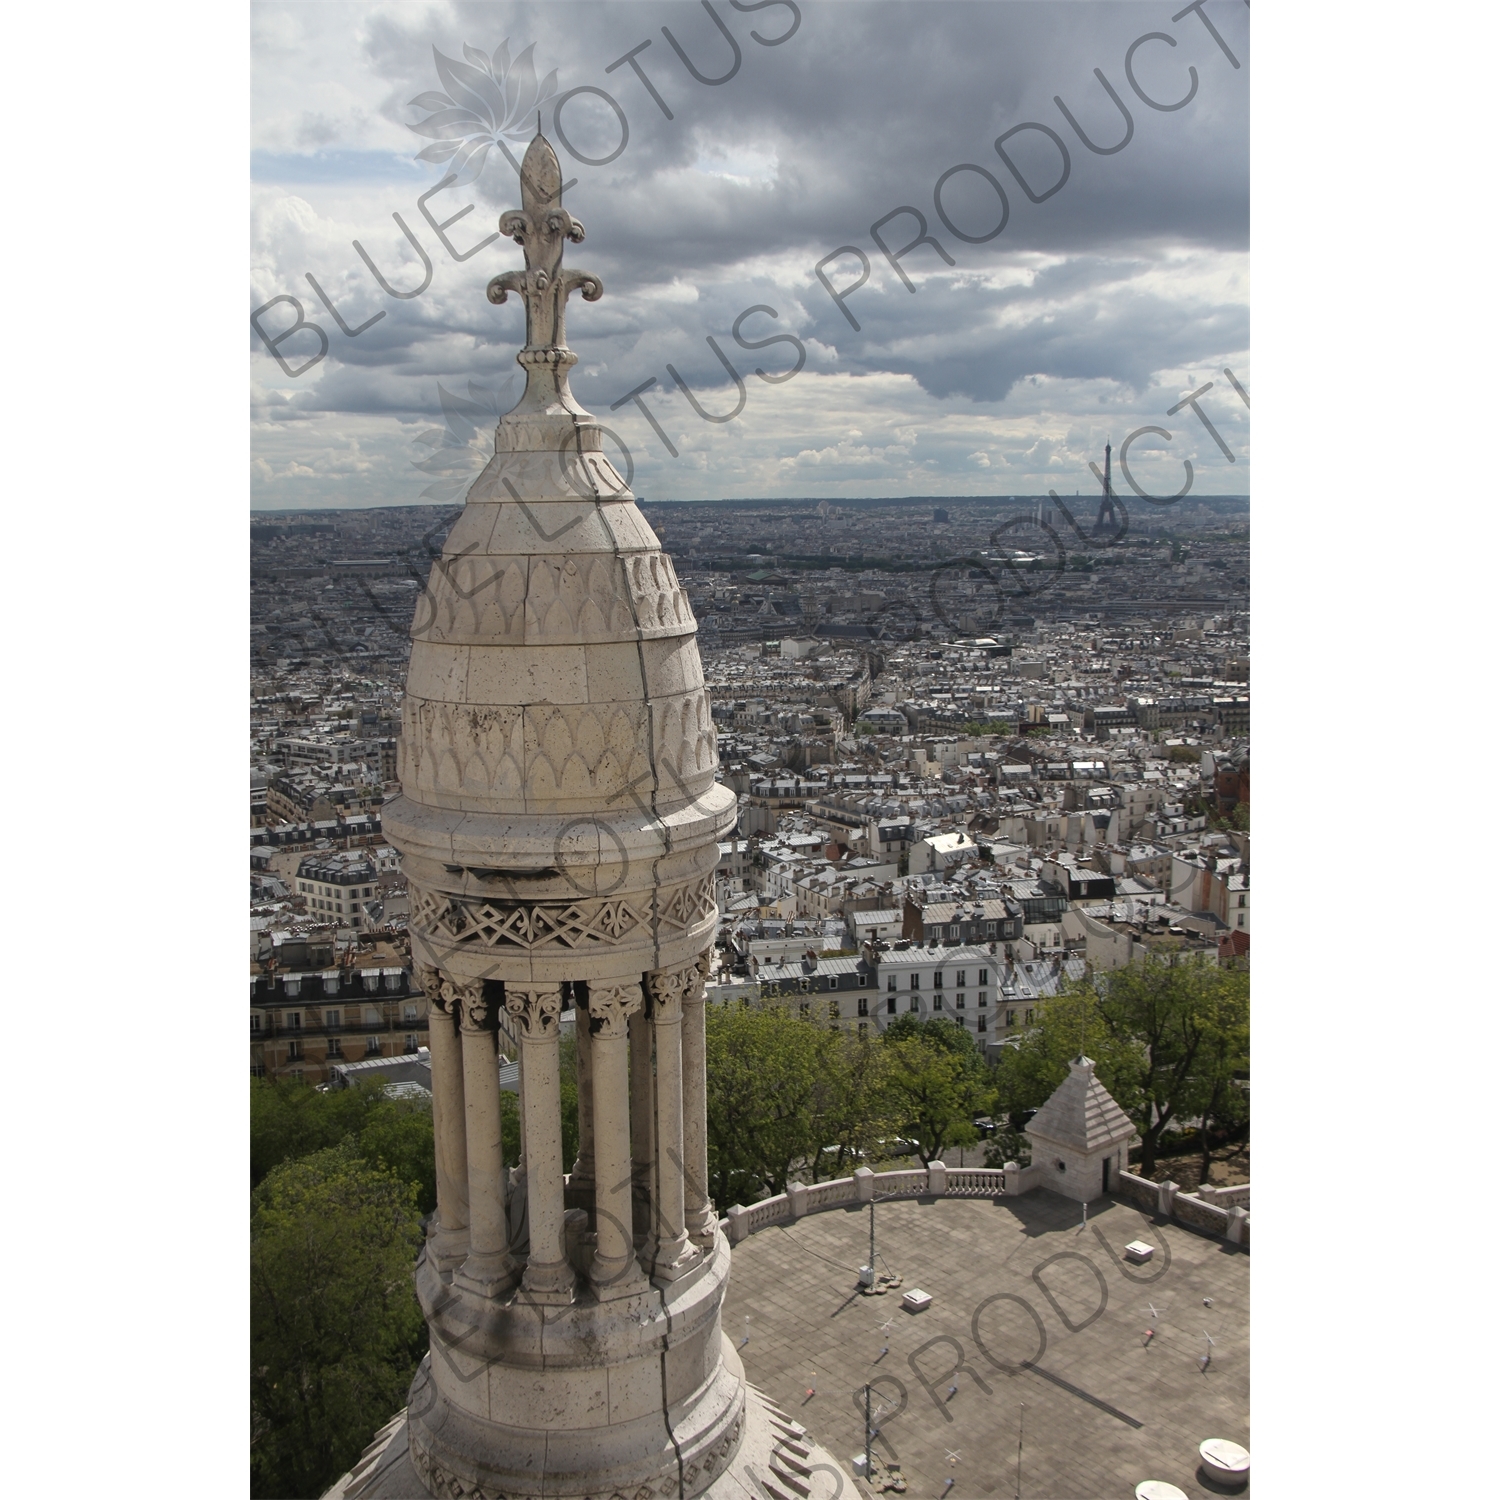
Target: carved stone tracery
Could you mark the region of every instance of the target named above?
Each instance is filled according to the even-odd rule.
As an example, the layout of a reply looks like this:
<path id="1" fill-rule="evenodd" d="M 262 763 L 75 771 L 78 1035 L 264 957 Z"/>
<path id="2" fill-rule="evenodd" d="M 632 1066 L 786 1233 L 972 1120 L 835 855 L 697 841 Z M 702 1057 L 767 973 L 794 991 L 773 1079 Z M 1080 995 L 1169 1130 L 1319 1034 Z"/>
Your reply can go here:
<path id="1" fill-rule="evenodd" d="M 412 927 L 443 942 L 476 943 L 485 947 L 533 950 L 544 948 L 573 949 L 614 946 L 630 938 L 640 928 L 671 933 L 685 932 L 717 914 L 712 874 L 684 884 L 660 898 L 654 920 L 650 909 L 625 899 L 526 904 L 442 895 L 411 886 Z"/>

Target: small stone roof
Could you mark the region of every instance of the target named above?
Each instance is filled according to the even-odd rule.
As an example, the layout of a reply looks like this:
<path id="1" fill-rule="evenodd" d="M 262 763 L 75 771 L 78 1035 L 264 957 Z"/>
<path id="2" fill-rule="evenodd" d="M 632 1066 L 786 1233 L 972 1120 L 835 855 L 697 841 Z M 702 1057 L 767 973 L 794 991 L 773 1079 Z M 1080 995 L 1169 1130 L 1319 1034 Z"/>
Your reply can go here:
<path id="1" fill-rule="evenodd" d="M 1130 1139 L 1136 1133 L 1133 1123 L 1095 1077 L 1093 1060 L 1081 1055 L 1070 1061 L 1070 1075 L 1054 1092 L 1025 1128 L 1028 1137 L 1040 1137 L 1086 1154 Z"/>

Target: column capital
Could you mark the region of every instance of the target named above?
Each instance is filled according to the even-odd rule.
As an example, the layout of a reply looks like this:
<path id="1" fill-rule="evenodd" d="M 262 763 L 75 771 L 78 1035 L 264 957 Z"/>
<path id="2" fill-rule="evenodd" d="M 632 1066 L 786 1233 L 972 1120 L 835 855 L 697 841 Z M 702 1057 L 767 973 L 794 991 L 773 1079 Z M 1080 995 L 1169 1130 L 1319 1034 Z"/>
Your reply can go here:
<path id="1" fill-rule="evenodd" d="M 418 963 L 413 965 L 413 973 L 418 985 L 426 997 L 432 1010 L 448 1014 L 448 1005 L 443 996 L 443 977 L 440 970 L 433 966 Z"/>
<path id="2" fill-rule="evenodd" d="M 654 1020 L 668 1024 L 681 1020 L 683 1005 L 701 1002 L 704 990 L 704 975 L 699 963 L 695 962 L 671 969 L 653 971 L 646 976 L 652 999 Z"/>
<path id="3" fill-rule="evenodd" d="M 694 962 L 692 966 L 697 972 L 696 978 L 690 982 L 683 995 L 683 1004 L 688 1005 L 702 1004 L 705 999 L 705 990 L 711 969 L 712 957 L 711 951 L 705 950 Z"/>
<path id="4" fill-rule="evenodd" d="M 467 1032 L 480 1032 L 492 1029 L 489 1024 L 488 1005 L 485 998 L 483 980 L 463 982 L 445 978 L 442 985 L 442 995 L 445 1009 L 458 1015 L 461 1030 Z"/>
<path id="5" fill-rule="evenodd" d="M 631 981 L 599 981 L 590 983 L 587 1003 L 591 1036 L 608 1039 L 626 1037 L 628 1018 L 642 1009 L 644 997 L 641 984 Z"/>
<path id="6" fill-rule="evenodd" d="M 559 984 L 520 986 L 506 985 L 505 1010 L 516 1021 L 522 1042 L 533 1042 L 556 1038 L 559 1032 L 559 1019 L 561 1011 L 561 992 Z"/>

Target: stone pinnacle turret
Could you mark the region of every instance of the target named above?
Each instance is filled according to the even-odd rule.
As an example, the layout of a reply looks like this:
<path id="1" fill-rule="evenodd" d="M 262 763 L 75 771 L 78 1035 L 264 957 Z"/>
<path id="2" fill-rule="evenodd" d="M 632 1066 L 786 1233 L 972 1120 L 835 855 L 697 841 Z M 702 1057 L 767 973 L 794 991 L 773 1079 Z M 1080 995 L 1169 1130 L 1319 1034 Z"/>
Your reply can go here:
<path id="1" fill-rule="evenodd" d="M 411 1462 L 431 1493 L 455 1496 L 699 1495 L 720 1475 L 739 1442 L 746 1397 L 743 1377 L 718 1325 L 730 1254 L 707 1194 L 703 997 L 717 917 L 713 881 L 719 842 L 735 823 L 735 794 L 716 781 L 717 751 L 690 604 L 657 540 L 601 446 L 601 430 L 569 392 L 563 309 L 574 288 L 594 302 L 604 290 L 597 277 L 562 266 L 563 248 L 584 232 L 561 202 L 561 175 L 551 145 L 538 134 L 521 165 L 521 207 L 499 223 L 525 250 L 525 267 L 493 278 L 486 294 L 498 305 L 517 292 L 526 308 L 525 395 L 497 426 L 494 456 L 471 489 L 416 609 L 402 731 L 399 796 L 382 812 L 410 884 L 412 957 L 429 999 L 439 1204 L 416 1279 L 432 1342 L 412 1390 L 408 1421 Z M 581 1147 L 574 1163 L 561 1158 L 559 1039 L 569 1010 L 575 1011 Z M 502 1141 L 497 1049 L 520 1057 L 521 1139 Z"/>

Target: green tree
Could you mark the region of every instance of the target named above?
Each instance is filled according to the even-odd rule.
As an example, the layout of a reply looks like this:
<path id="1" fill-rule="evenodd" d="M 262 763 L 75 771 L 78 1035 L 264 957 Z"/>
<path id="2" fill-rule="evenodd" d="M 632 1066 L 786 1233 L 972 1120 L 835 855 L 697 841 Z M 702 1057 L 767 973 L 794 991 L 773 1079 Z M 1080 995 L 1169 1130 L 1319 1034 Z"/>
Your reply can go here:
<path id="1" fill-rule="evenodd" d="M 1132 1042 L 1118 1038 L 1103 1016 L 1092 979 L 1065 982 L 1059 994 L 1040 1003 L 1035 1025 L 1022 1034 L 1016 1044 L 1001 1049 L 996 1071 L 997 1112 L 1007 1117 L 1012 1133 L 1010 1144 L 1025 1140 L 1019 1133 L 1026 1113 L 1040 1108 L 1069 1074 L 1069 1061 L 1082 1053 L 1095 1061 L 1097 1077 L 1127 1112 L 1133 1112 L 1137 1100 L 1132 1093 L 1139 1068 Z"/>
<path id="2" fill-rule="evenodd" d="M 1208 1028 L 1183 1112 L 1200 1116 L 1200 1181 L 1208 1181 L 1212 1134 L 1216 1127 L 1241 1131 L 1249 1126 L 1249 1097 L 1240 1082 L 1249 1076 L 1249 1021 L 1248 984 L 1227 979 L 1213 990 Z"/>
<path id="3" fill-rule="evenodd" d="M 436 1204 L 435 1162 L 430 1098 L 389 1098 L 382 1080 L 362 1080 L 350 1088 L 321 1091 L 298 1080 L 273 1081 L 251 1078 L 251 1183 L 256 1187 L 277 1165 L 347 1141 L 372 1165 L 388 1164 L 400 1179 L 417 1185 L 419 1211 L 430 1213 Z"/>
<path id="4" fill-rule="evenodd" d="M 251 1137 L 251 1184 L 257 1186 L 276 1165 L 336 1144 L 352 1133 L 359 1134 L 369 1114 L 384 1096 L 384 1082 L 364 1080 L 350 1088 L 322 1091 L 300 1080 L 271 1080 L 252 1077 L 250 1107 Z"/>
<path id="5" fill-rule="evenodd" d="M 721 1206 L 784 1192 L 793 1169 L 813 1159 L 821 1147 L 817 1117 L 820 1092 L 838 1039 L 835 1034 L 778 1006 L 709 1006 L 706 1015 L 709 1168 L 714 1197 Z"/>
<path id="6" fill-rule="evenodd" d="M 845 1175 L 862 1158 L 877 1152 L 877 1142 L 895 1132 L 889 1087 L 890 1059 L 882 1044 L 851 1032 L 838 1032 L 828 1054 L 825 1069 L 815 1094 L 815 1125 L 817 1138 L 822 1144 L 812 1160 L 812 1181 L 816 1182 L 825 1166 L 831 1178 Z"/>
<path id="7" fill-rule="evenodd" d="M 927 1166 L 951 1147 L 972 1145 L 979 1137 L 972 1120 L 987 1108 L 992 1094 L 978 1047 L 966 1030 L 943 1017 L 920 1021 L 909 1015 L 898 1018 L 881 1037 L 889 1059 L 888 1092 L 891 1110 L 901 1132 L 918 1142 L 918 1155 Z"/>
<path id="8" fill-rule="evenodd" d="M 418 1211 L 423 1214 L 431 1213 L 436 1207 L 436 1182 L 434 1136 L 430 1098 L 382 1098 L 368 1114 L 358 1136 L 353 1138 L 360 1155 L 373 1166 L 388 1168 L 398 1179 L 416 1186 Z"/>
<path id="9" fill-rule="evenodd" d="M 1085 978 L 1043 1005 L 1037 1026 L 1002 1056 L 999 1091 L 1011 1111 L 1038 1107 L 1067 1074 L 1067 1060 L 1083 1050 L 1096 1061 L 1096 1076 L 1136 1124 L 1142 1139 L 1141 1170 L 1147 1177 L 1155 1171 L 1159 1140 L 1172 1122 L 1200 1112 L 1204 1079 L 1214 1068 L 1241 1066 L 1238 1043 L 1225 1042 L 1227 1062 L 1213 1062 L 1220 1037 L 1232 1034 L 1240 1016 L 1248 1043 L 1248 971 L 1212 966 L 1200 955 L 1163 954 Z"/>
<path id="10" fill-rule="evenodd" d="M 367 1162 L 350 1141 L 272 1168 L 251 1198 L 251 1463 L 253 1496 L 316 1497 L 354 1461 L 375 1432 L 402 1404 L 427 1336 L 412 1284 L 412 1266 L 422 1240 L 415 1186 Z"/>

